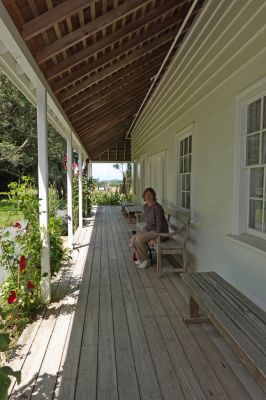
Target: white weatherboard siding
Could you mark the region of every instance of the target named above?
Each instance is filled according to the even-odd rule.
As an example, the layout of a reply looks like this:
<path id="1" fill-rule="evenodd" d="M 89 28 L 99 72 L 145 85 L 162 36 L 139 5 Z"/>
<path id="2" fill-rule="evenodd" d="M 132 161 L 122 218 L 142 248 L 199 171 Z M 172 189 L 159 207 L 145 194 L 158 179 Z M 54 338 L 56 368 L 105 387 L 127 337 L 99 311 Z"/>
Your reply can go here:
<path id="1" fill-rule="evenodd" d="M 166 154 L 167 195 L 166 199 L 169 205 L 176 205 L 176 183 L 177 135 L 191 126 L 194 128 L 193 157 L 194 178 L 192 215 L 194 219 L 191 234 L 191 267 L 196 270 L 214 270 L 228 280 L 266 310 L 266 253 L 239 243 L 228 236 L 232 232 L 234 188 L 236 184 L 234 179 L 235 157 L 235 142 L 237 133 L 237 95 L 266 76 L 266 0 L 250 0 L 222 1 L 210 0 L 164 77 L 133 130 L 132 159 L 139 160 L 144 155 L 148 158 L 164 150 Z"/>

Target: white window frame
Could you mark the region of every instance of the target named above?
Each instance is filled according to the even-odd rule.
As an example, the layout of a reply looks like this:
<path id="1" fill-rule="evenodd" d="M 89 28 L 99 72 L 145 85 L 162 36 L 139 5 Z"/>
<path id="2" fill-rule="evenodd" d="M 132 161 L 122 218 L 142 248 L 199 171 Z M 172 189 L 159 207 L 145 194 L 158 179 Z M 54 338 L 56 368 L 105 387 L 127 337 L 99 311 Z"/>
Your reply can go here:
<path id="1" fill-rule="evenodd" d="M 195 170 L 196 158 L 195 160 L 196 152 L 196 125 L 194 121 L 193 123 L 181 131 L 176 135 L 175 146 L 175 175 L 174 173 L 175 179 L 175 204 L 177 208 L 192 216 L 193 216 L 194 212 L 195 202 Z M 190 209 L 184 208 L 182 206 L 182 189 L 179 184 L 180 180 L 180 142 L 188 136 L 192 136 L 192 142 L 191 165 L 191 171 L 190 194 Z"/>
<path id="2" fill-rule="evenodd" d="M 235 124 L 235 148 L 234 177 L 233 204 L 232 233 L 235 235 L 248 234 L 254 237 L 266 240 L 266 233 L 260 232 L 253 229 L 249 228 L 249 193 L 250 171 L 252 168 L 263 167 L 263 164 L 251 166 L 246 166 L 246 153 L 247 109 L 248 105 L 261 97 L 266 96 L 266 76 L 239 94 L 236 99 Z"/>

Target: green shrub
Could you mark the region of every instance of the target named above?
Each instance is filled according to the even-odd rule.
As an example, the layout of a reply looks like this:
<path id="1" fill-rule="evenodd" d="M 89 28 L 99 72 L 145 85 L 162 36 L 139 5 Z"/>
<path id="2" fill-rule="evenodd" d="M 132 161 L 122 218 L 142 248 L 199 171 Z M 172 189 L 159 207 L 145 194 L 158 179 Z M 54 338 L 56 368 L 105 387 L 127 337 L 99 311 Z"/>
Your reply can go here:
<path id="1" fill-rule="evenodd" d="M 120 205 L 122 202 L 127 201 L 131 201 L 132 199 L 132 195 L 130 194 L 128 195 L 122 194 L 118 192 L 109 192 L 99 191 L 96 191 L 92 192 L 92 204 L 97 205 Z"/>
<path id="2" fill-rule="evenodd" d="M 21 380 L 21 375 L 20 371 L 14 371 L 11 367 L 3 365 L 3 360 L 0 365 L 0 400 L 8 400 L 8 389 L 11 383 L 11 379 L 10 377 L 14 376 L 19 384 Z M 8 313 L 4 312 L 2 308 L 0 308 L 0 361 L 5 358 L 5 353 L 9 351 L 11 341 L 9 333 L 7 332 L 9 324 L 8 319 Z M 13 327 L 13 322 L 12 325 Z"/>

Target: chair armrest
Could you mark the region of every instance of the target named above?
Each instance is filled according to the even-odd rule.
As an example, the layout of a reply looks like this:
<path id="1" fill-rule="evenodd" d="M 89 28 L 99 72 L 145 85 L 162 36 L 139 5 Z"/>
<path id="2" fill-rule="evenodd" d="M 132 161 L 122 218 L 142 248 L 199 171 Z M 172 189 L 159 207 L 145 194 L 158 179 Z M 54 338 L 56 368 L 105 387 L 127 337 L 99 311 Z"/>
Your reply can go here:
<path id="1" fill-rule="evenodd" d="M 158 237 L 172 237 L 180 234 L 185 230 L 185 226 L 186 225 L 182 226 L 183 227 L 175 231 L 166 233 L 158 233 Z"/>
<path id="2" fill-rule="evenodd" d="M 143 220 L 144 214 L 142 213 L 136 213 L 136 222 L 138 223 L 139 222 L 143 222 Z"/>

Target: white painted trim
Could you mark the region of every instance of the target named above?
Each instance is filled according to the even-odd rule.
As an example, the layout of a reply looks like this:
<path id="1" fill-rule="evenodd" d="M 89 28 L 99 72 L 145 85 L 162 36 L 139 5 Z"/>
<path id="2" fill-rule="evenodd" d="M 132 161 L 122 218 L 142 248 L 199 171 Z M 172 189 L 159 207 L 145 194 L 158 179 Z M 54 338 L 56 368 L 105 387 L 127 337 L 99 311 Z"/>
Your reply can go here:
<path id="1" fill-rule="evenodd" d="M 235 140 L 234 169 L 233 192 L 232 229 L 232 235 L 239 235 L 243 233 L 248 233 L 264 239 L 265 235 L 259 234 L 255 231 L 247 230 L 247 222 L 246 218 L 248 214 L 248 180 L 249 168 L 245 168 L 245 163 L 246 143 L 245 139 L 246 125 L 246 106 L 253 100 L 266 90 L 266 74 L 265 76 L 253 84 L 246 88 L 236 97 L 235 108 Z"/>
<path id="2" fill-rule="evenodd" d="M 47 95 L 45 87 L 41 85 L 37 87 L 37 125 L 38 147 L 38 175 L 39 209 L 39 220 L 41 232 L 42 245 L 41 266 L 41 291 L 43 300 L 45 303 L 49 303 L 51 299 L 51 283 L 50 260 L 50 246 L 48 229 L 49 219 L 49 203 L 48 194 L 49 190 L 48 177 L 48 140 L 47 117 Z"/>
<path id="3" fill-rule="evenodd" d="M 72 195 L 73 191 L 72 184 L 73 186 L 72 173 L 72 160 L 73 156 L 72 139 L 72 131 L 70 130 L 68 131 L 67 144 L 67 199 L 68 221 L 68 246 L 71 250 L 73 247 L 73 197 L 72 199 L 73 193 Z"/>
<path id="4" fill-rule="evenodd" d="M 83 211 L 82 187 L 82 164 L 83 162 L 82 157 L 82 153 L 80 148 L 79 153 L 79 170 L 78 168 L 79 174 L 78 180 L 79 182 L 79 227 L 82 228 L 83 226 Z"/>

